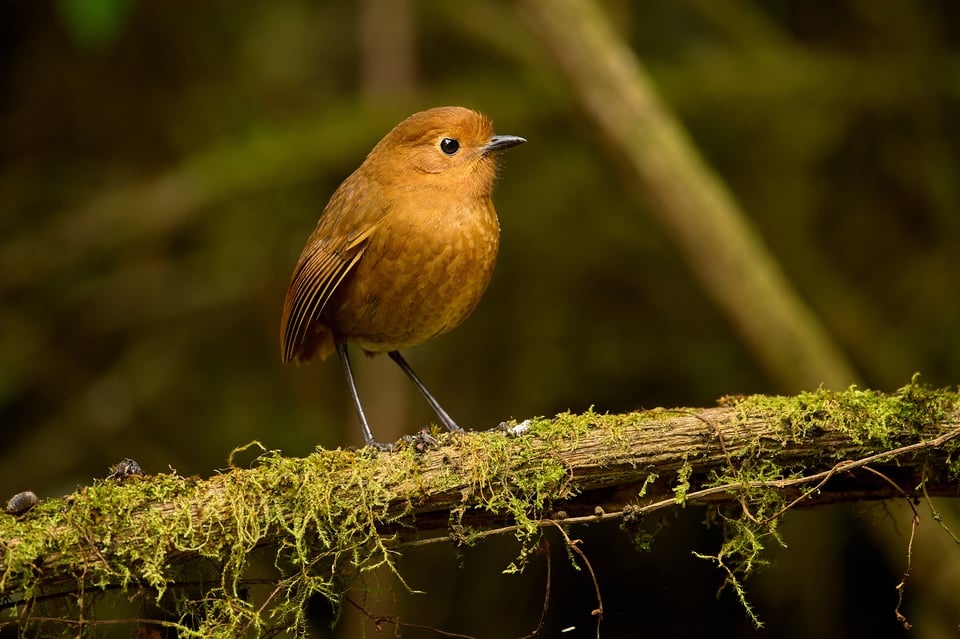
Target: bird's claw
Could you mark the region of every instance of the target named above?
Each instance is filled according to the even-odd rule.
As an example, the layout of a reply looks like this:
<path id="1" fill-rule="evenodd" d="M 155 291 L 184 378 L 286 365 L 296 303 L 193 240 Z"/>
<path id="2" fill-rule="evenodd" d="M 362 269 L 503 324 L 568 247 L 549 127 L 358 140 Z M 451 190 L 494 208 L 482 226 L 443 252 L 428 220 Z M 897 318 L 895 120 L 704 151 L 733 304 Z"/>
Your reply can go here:
<path id="1" fill-rule="evenodd" d="M 426 428 L 424 428 L 414 435 L 407 435 L 402 438 L 402 441 L 413 449 L 416 453 L 422 453 L 432 448 L 436 448 L 440 446 L 439 440 L 432 435 Z"/>
<path id="2" fill-rule="evenodd" d="M 378 451 L 388 453 L 393 452 L 395 448 L 395 444 L 391 443 L 380 442 L 373 440 L 366 442 L 366 446 Z"/>

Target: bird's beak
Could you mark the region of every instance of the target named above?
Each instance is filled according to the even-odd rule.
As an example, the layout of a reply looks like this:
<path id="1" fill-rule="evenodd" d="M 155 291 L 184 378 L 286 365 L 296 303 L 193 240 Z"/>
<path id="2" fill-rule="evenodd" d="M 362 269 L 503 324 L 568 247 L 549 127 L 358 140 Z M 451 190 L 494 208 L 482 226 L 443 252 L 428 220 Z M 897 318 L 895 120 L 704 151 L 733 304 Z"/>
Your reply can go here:
<path id="1" fill-rule="evenodd" d="M 482 147 L 484 156 L 485 155 L 495 151 L 509 148 L 526 142 L 526 139 L 517 136 L 507 135 L 497 135 L 492 137 L 488 143 Z"/>

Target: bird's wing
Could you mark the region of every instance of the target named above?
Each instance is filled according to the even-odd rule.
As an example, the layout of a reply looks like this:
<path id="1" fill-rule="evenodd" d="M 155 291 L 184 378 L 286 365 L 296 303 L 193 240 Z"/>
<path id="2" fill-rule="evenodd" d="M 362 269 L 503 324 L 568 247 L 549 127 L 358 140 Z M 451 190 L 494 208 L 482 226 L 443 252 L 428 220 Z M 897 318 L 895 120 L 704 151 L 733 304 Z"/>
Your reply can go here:
<path id="1" fill-rule="evenodd" d="M 315 233 L 304 250 L 292 278 L 286 295 L 281 325 L 282 360 L 286 363 L 301 355 L 311 331 L 311 326 L 318 317 L 338 286 L 362 257 L 368 240 L 376 228 L 376 224 L 371 224 L 354 233 L 337 246 L 330 245 Z"/>

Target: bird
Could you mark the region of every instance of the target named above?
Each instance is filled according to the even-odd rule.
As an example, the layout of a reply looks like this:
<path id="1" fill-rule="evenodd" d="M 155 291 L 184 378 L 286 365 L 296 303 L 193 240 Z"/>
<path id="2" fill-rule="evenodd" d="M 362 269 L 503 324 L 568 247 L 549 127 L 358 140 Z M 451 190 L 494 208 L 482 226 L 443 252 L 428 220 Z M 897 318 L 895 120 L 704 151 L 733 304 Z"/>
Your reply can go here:
<path id="1" fill-rule="evenodd" d="M 342 182 L 329 199 L 296 264 L 285 297 L 281 322 L 281 355 L 283 363 L 322 360 L 337 352 L 367 445 L 388 452 L 394 446 L 375 440 L 361 402 L 346 345 L 351 344 L 370 355 L 387 353 L 413 383 L 448 431 L 462 430 L 436 400 L 400 353 L 458 327 L 473 311 L 491 280 L 499 247 L 500 224 L 491 199 L 499 152 L 526 142 L 521 136 L 495 134 L 490 118 L 465 107 L 445 106 L 418 112 L 401 121 L 377 143 L 357 169 Z"/>

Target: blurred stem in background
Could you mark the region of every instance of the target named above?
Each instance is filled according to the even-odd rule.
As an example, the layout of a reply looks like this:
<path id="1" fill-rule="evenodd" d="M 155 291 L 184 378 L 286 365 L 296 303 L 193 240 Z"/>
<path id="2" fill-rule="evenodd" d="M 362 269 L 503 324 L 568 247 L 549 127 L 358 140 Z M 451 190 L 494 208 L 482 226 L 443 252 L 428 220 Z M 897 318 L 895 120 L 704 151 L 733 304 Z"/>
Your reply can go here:
<path id="1" fill-rule="evenodd" d="M 663 105 L 640 62 L 615 31 L 597 3 L 586 0 L 523 0 L 520 4 L 570 82 L 571 87 L 603 135 L 612 152 L 626 159 L 641 195 L 655 201 L 649 210 L 672 238 L 704 289 L 720 306 L 747 345 L 784 390 L 789 392 L 820 386 L 840 389 L 859 379 L 814 313 L 804 304 L 720 178 L 702 160 L 680 124 Z"/>

